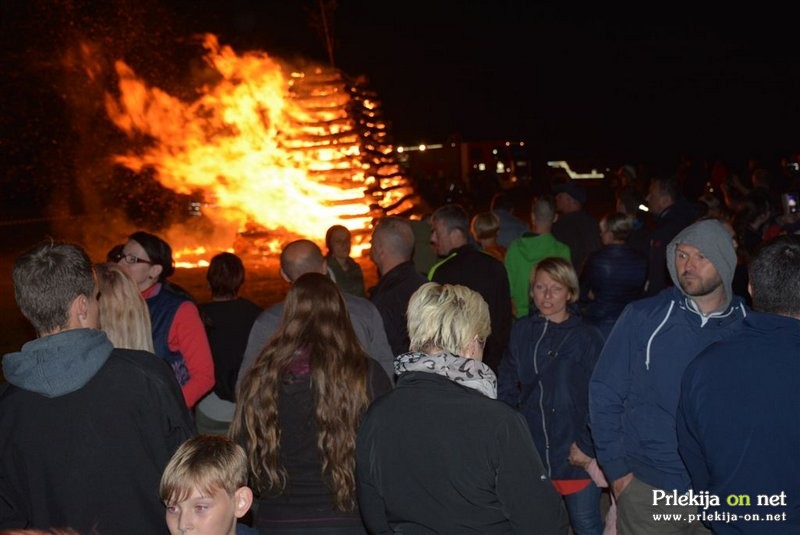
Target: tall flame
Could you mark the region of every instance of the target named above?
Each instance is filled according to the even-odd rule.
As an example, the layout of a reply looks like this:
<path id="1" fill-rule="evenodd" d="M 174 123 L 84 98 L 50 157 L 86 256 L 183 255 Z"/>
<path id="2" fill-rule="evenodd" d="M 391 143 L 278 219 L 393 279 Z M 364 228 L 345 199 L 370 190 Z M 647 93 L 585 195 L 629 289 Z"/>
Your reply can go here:
<path id="1" fill-rule="evenodd" d="M 106 111 L 113 122 L 131 138 L 143 141 L 137 150 L 113 157 L 115 161 L 137 172 L 150 168 L 164 186 L 184 195 L 201 192 L 208 204 L 204 209 L 211 219 L 227 222 L 240 230 L 253 223 L 268 230 L 280 229 L 319 241 L 329 226 L 337 223 L 364 233 L 378 212 L 403 212 L 413 207 L 413 191 L 392 160 L 393 148 L 385 143 L 385 126 L 378 117 L 370 119 L 375 103 L 366 97 L 355 103 L 340 74 L 318 68 L 312 73 L 290 72 L 264 52 L 255 51 L 237 55 L 230 46 L 221 46 L 214 34 L 204 36 L 205 60 L 218 76 L 218 82 L 201 86 L 197 100 L 188 103 L 146 84 L 122 60 L 114 63 L 119 80 L 119 96 L 106 94 Z M 357 103 L 364 112 L 366 127 L 376 133 L 366 140 L 350 110 Z"/>

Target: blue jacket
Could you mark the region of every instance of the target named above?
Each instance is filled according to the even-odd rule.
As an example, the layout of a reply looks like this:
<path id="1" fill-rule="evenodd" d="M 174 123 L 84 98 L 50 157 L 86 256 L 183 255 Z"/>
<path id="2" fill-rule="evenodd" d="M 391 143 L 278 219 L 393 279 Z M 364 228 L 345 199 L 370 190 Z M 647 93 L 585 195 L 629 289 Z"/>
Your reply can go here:
<path id="1" fill-rule="evenodd" d="M 729 336 L 740 326 L 746 310 L 741 298 L 733 296 L 723 311 L 706 316 L 702 315 L 678 287 L 670 287 L 655 296 L 633 302 L 626 307 L 613 329 L 602 351 L 590 383 L 590 405 L 591 427 L 598 460 L 610 482 L 632 472 L 637 479 L 659 489 L 684 491 L 689 488 L 689 476 L 678 452 L 675 421 L 682 374 L 691 360 L 706 347 Z"/>
<path id="2" fill-rule="evenodd" d="M 714 534 L 746 533 L 751 534 L 800 533 L 800 410 L 800 389 L 797 381 L 800 376 L 800 323 L 797 319 L 753 311 L 744 321 L 741 330 L 729 338 L 706 349 L 690 364 L 683 376 L 677 424 L 679 450 L 691 476 L 693 489 L 720 496 L 720 511 L 740 515 L 757 513 L 762 516 L 786 513 L 786 520 L 777 522 L 711 521 Z M 732 494 L 749 496 L 752 504 L 726 508 L 726 497 Z M 758 507 L 757 495 L 779 496 L 783 491 L 785 503 Z"/>
<path id="3" fill-rule="evenodd" d="M 536 313 L 517 321 L 513 327 L 509 347 L 499 367 L 498 388 L 498 399 L 520 410 L 526 419 L 533 438 L 549 476 L 553 479 L 588 479 L 585 469 L 568 465 L 569 446 L 575 441 L 582 451 L 592 457 L 594 453 L 588 428 L 588 383 L 602 346 L 602 337 L 596 329 L 573 314 L 563 323 L 553 323 Z"/>
<path id="4" fill-rule="evenodd" d="M 168 344 L 169 332 L 178 309 L 182 303 L 188 299 L 169 290 L 163 283 L 159 290 L 153 295 L 146 299 L 147 304 L 151 319 L 155 354 L 168 363 L 175 374 L 178 383 L 182 386 L 186 384 L 190 378 L 184 357 L 180 352 L 170 350 Z"/>
<path id="5" fill-rule="evenodd" d="M 606 338 L 624 308 L 630 302 L 641 297 L 647 277 L 647 259 L 625 244 L 608 244 L 588 256 L 582 272 L 580 282 L 581 295 L 583 303 L 582 316 L 585 320 L 599 328 Z M 590 291 L 593 299 L 588 297 Z"/>

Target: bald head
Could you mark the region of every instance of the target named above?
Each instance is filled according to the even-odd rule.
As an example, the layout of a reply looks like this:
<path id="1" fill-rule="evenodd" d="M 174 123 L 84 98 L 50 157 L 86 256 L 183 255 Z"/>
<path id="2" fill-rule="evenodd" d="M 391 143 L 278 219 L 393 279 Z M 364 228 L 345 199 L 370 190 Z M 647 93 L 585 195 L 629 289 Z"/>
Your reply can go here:
<path id="1" fill-rule="evenodd" d="M 321 249 L 315 243 L 304 239 L 292 241 L 284 247 L 281 253 L 280 259 L 281 273 L 291 282 L 295 280 L 303 274 L 312 272 L 325 274 L 327 271 Z"/>
<path id="2" fill-rule="evenodd" d="M 382 275 L 394 267 L 404 262 L 411 260 L 413 253 L 415 242 L 412 226 L 408 221 L 399 217 L 389 216 L 381 219 L 374 228 L 371 243 L 371 256 Z"/>

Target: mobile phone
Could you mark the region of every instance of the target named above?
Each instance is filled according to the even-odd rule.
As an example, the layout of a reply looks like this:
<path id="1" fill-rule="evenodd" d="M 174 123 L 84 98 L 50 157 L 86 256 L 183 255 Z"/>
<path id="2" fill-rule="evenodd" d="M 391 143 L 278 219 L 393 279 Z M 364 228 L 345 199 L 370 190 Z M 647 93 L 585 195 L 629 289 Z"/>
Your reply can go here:
<path id="1" fill-rule="evenodd" d="M 784 193 L 782 196 L 783 213 L 786 215 L 796 214 L 798 210 L 798 197 L 796 193 Z"/>

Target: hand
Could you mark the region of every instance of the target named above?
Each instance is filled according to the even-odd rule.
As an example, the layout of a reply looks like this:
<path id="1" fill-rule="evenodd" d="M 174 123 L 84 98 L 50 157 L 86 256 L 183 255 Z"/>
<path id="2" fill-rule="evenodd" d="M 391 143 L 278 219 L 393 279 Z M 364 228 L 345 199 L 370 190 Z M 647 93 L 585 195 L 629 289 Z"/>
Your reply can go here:
<path id="1" fill-rule="evenodd" d="M 615 480 L 612 485 L 612 490 L 615 497 L 618 497 L 634 478 L 632 472 L 620 478 Z"/>
<path id="2" fill-rule="evenodd" d="M 589 465 L 593 459 L 585 454 L 582 450 L 580 450 L 575 442 L 573 442 L 570 447 L 570 451 L 568 459 L 569 464 L 587 469 Z"/>

